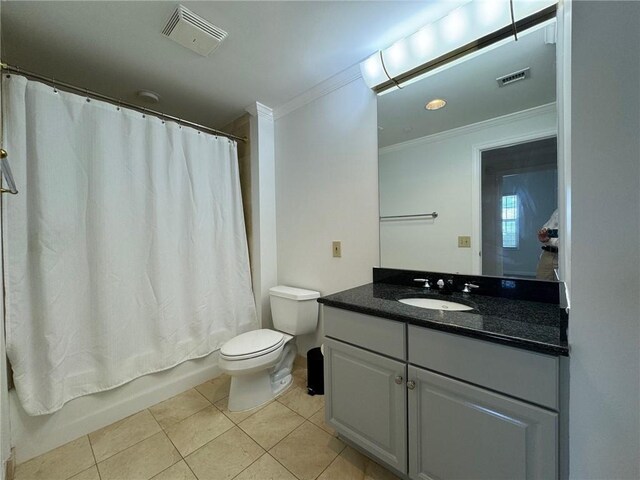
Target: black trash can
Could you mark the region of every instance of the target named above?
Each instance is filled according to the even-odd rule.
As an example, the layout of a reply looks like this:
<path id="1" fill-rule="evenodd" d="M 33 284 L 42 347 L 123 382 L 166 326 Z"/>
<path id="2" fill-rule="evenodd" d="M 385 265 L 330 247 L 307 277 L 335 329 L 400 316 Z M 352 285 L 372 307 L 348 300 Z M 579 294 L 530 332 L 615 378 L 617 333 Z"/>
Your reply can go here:
<path id="1" fill-rule="evenodd" d="M 323 355 L 320 347 L 311 349 L 307 353 L 307 387 L 309 395 L 324 395 L 324 368 Z"/>

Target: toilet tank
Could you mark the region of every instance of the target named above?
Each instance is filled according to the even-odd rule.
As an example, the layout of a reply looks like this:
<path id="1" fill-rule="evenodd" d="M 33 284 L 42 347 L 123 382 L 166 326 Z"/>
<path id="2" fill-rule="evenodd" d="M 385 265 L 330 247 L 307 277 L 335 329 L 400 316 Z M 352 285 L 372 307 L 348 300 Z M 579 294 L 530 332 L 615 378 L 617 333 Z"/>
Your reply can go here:
<path id="1" fill-rule="evenodd" d="M 318 304 L 317 299 L 320 295 L 320 292 L 309 290 L 286 286 L 277 286 L 269 289 L 272 317 L 275 330 L 287 333 L 291 335 L 300 335 L 314 332 L 317 326 L 318 318 Z"/>

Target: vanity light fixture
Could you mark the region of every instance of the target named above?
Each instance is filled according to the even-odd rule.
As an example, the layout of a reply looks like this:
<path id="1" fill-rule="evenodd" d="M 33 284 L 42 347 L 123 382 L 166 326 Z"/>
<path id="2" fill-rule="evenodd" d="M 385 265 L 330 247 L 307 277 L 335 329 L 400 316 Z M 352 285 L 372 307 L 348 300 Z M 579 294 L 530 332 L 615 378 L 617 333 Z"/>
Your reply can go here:
<path id="1" fill-rule="evenodd" d="M 455 9 L 440 19 L 426 26 L 409 36 L 398 40 L 386 49 L 377 51 L 360 64 L 361 74 L 366 84 L 378 94 L 395 90 L 426 75 L 455 62 L 486 47 L 508 41 L 514 34 L 555 19 L 558 0 L 472 0 Z"/>
<path id="2" fill-rule="evenodd" d="M 426 110 L 438 110 L 444 107 L 447 103 L 444 99 L 433 99 L 426 104 L 425 107 Z"/>

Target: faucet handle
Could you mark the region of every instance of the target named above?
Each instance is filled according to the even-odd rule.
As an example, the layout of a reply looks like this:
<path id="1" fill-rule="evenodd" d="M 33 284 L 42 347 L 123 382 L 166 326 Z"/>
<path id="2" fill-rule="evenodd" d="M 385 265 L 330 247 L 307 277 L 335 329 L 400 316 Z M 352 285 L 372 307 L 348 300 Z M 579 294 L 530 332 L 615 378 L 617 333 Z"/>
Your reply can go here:
<path id="1" fill-rule="evenodd" d="M 437 282 L 437 286 L 441 289 L 444 288 L 445 284 L 443 279 L 439 279 Z"/>
<path id="2" fill-rule="evenodd" d="M 468 282 L 470 283 L 465 283 L 464 286 L 463 293 L 471 293 L 471 289 L 475 289 L 480 287 L 479 286 L 473 283 Z"/>
<path id="3" fill-rule="evenodd" d="M 416 278 L 412 280 L 416 282 L 424 282 L 424 283 L 423 287 L 429 289 L 431 288 L 431 286 L 428 278 Z"/>

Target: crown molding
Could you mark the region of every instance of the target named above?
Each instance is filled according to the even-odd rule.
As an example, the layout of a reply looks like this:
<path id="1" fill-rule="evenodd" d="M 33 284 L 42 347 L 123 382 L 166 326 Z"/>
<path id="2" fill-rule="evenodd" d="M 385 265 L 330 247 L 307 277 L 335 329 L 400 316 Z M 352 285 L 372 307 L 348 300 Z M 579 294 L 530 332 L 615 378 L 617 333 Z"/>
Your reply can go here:
<path id="1" fill-rule="evenodd" d="M 542 115 L 556 112 L 556 102 L 548 104 L 501 116 L 479 122 L 411 140 L 404 142 L 384 147 L 379 149 L 379 154 L 383 154 L 404 149 L 414 146 L 436 142 L 486 129 L 492 127 L 523 120 Z"/>
<path id="2" fill-rule="evenodd" d="M 298 109 L 352 82 L 362 78 L 359 65 L 359 63 L 344 70 L 297 96 L 284 104 L 274 108 L 274 118 L 278 119 L 289 114 Z"/>
<path id="3" fill-rule="evenodd" d="M 273 109 L 259 102 L 255 102 L 255 103 L 248 106 L 245 109 L 249 114 L 255 117 L 260 117 L 268 119 L 273 121 L 274 116 Z"/>

